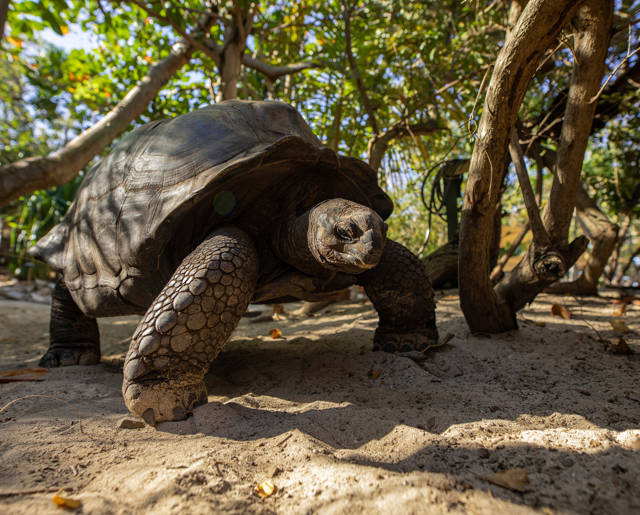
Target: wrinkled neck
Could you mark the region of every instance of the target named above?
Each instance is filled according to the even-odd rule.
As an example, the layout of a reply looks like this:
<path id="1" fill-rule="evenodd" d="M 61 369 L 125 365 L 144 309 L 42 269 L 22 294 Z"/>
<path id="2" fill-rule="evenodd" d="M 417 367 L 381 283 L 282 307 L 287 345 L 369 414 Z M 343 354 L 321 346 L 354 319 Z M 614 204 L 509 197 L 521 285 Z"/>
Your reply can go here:
<path id="1" fill-rule="evenodd" d="M 297 217 L 292 217 L 282 223 L 274 232 L 272 244 L 275 253 L 281 260 L 304 273 L 315 276 L 322 276 L 326 275 L 330 272 L 320 264 L 312 252 L 313 236 L 310 232 L 310 228 L 312 215 L 312 210 L 310 210 Z"/>

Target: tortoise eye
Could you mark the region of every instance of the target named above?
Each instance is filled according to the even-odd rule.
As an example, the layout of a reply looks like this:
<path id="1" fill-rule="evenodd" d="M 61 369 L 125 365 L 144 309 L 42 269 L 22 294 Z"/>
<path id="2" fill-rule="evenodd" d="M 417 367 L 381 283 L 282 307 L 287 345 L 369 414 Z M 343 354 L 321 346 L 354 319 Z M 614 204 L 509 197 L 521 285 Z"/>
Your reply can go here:
<path id="1" fill-rule="evenodd" d="M 350 234 L 344 228 L 340 227 L 336 227 L 334 231 L 336 236 L 340 239 L 346 241 L 350 241 L 352 238 Z"/>

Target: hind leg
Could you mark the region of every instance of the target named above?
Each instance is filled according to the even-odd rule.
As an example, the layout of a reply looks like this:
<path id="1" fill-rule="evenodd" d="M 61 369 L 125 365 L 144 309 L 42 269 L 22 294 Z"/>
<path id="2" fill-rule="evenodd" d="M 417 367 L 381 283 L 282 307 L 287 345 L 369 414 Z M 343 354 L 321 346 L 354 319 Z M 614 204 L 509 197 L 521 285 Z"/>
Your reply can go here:
<path id="1" fill-rule="evenodd" d="M 388 239 L 380 261 L 376 267 L 357 276 L 358 284 L 363 285 L 368 296 L 379 314 L 379 324 L 374 336 L 374 350 L 382 350 L 388 352 L 402 352 L 425 349 L 436 344 L 438 339 L 435 317 L 435 309 L 434 294 L 423 263 L 405 247 Z"/>
<path id="2" fill-rule="evenodd" d="M 93 365 L 98 363 L 101 358 L 98 326 L 95 318 L 90 318 L 84 315 L 78 307 L 71 296 L 62 279 L 59 279 L 55 287 L 52 296 L 50 324 L 50 344 L 49 348 L 39 361 L 39 366 L 46 367 L 53 367 L 75 365 Z"/>
<path id="3" fill-rule="evenodd" d="M 209 367 L 237 325 L 248 305 L 256 285 L 258 270 L 257 253 L 251 240 L 241 229 L 226 227 L 213 233 L 185 258 L 147 312 L 134 334 L 124 365 L 123 394 L 127 407 L 151 425 L 164 420 L 178 420 L 186 418 L 195 406 L 208 402 L 203 378 Z"/>

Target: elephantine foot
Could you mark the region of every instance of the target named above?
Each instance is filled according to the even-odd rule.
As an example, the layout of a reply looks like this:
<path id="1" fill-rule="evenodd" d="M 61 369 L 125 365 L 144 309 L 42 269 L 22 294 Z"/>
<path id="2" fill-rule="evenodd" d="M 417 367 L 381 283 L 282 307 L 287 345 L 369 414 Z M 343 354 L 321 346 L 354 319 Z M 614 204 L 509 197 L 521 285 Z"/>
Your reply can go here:
<path id="1" fill-rule="evenodd" d="M 65 347 L 61 346 L 50 347 L 47 351 L 41 358 L 39 362 L 39 367 L 53 368 L 62 366 L 85 365 L 94 365 L 100 363 L 100 348 L 99 344 L 90 343 L 85 346 L 74 343 L 74 346 Z"/>
<path id="2" fill-rule="evenodd" d="M 192 412 L 195 407 L 207 403 L 207 393 L 205 385 L 202 379 L 196 378 L 191 379 L 183 377 L 179 380 L 162 380 L 155 382 L 148 380 L 143 383 L 125 379 L 123 386 L 123 393 L 126 404 L 131 412 L 143 418 L 148 425 L 155 426 L 158 422 L 180 420 L 186 419 Z"/>
<path id="3" fill-rule="evenodd" d="M 248 305 L 257 279 L 257 254 L 249 237 L 241 230 L 229 227 L 216 230 L 184 259 L 146 313 L 135 332 L 124 365 L 123 395 L 127 407 L 151 425 L 161 421 L 180 420 L 187 418 L 194 407 L 207 402 L 207 393 L 203 378 L 209 367 L 230 336 Z"/>
<path id="4" fill-rule="evenodd" d="M 438 334 L 436 329 L 431 329 L 427 331 L 418 333 L 384 333 L 379 330 L 375 332 L 373 351 L 382 351 L 392 353 L 416 351 L 423 351 L 438 344 Z"/>

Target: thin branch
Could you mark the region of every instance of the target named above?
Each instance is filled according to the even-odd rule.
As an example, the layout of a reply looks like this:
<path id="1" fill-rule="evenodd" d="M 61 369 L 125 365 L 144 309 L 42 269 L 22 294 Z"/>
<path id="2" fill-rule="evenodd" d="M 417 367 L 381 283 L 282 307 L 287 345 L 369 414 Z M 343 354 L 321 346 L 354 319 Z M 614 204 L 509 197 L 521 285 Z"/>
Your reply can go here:
<path id="1" fill-rule="evenodd" d="M 490 65 L 486 70 L 482 80 L 476 97 L 474 103 L 473 107 L 468 119 L 468 132 L 472 135 L 476 132 L 472 130 L 472 124 L 475 123 L 475 113 L 478 101 L 482 93 L 487 78 L 490 72 L 494 65 Z"/>
<path id="2" fill-rule="evenodd" d="M 429 120 L 412 124 L 408 124 L 407 120 L 402 120 L 383 133 L 374 135 L 369 141 L 368 148 L 368 154 L 369 164 L 374 170 L 378 170 L 382 161 L 383 156 L 391 140 L 402 137 L 429 134 L 444 128 L 439 124 L 437 120 Z"/>
<path id="3" fill-rule="evenodd" d="M 636 54 L 640 51 L 640 47 L 636 48 L 632 53 L 631 50 L 631 25 L 629 25 L 628 30 L 628 38 L 627 53 L 623 59 L 614 69 L 609 75 L 596 94 L 589 101 L 590 104 L 596 102 L 603 92 L 609 82 L 618 71 L 632 56 Z"/>
<path id="4" fill-rule="evenodd" d="M 515 126 L 512 131 L 509 146 L 509 152 L 515 167 L 529 219 L 533 236 L 534 245 L 540 248 L 544 248 L 550 246 L 551 242 L 550 238 L 543 224 L 533 190 L 530 183 L 528 174 L 526 167 L 522 150 L 518 141 L 517 131 Z"/>
<path id="5" fill-rule="evenodd" d="M 309 69 L 321 67 L 321 64 L 316 62 L 305 62 L 293 63 L 285 65 L 272 65 L 248 55 L 243 55 L 242 60 L 243 64 L 261 73 L 272 81 L 274 81 L 285 75 L 297 73 Z"/>
<path id="6" fill-rule="evenodd" d="M 524 238 L 529 231 L 531 227 L 530 223 L 531 222 L 527 221 L 518 234 L 505 254 L 501 258 L 491 273 L 490 278 L 492 282 L 497 280 L 500 276 L 504 268 L 508 261 L 513 255 L 524 239 Z"/>
<path id="7" fill-rule="evenodd" d="M 137 118 L 176 72 L 189 61 L 194 49 L 188 41 L 182 40 L 173 46 L 168 56 L 149 67 L 146 75 L 125 96 L 115 107 L 98 122 L 80 134 L 59 150 L 46 156 L 36 156 L 22 159 L 0 167 L 0 206 L 18 197 L 38 189 L 61 185 L 67 182 L 108 145 L 112 140 L 129 127 L 130 123 Z M 208 33 L 213 19 L 207 18 L 197 25 L 198 30 Z"/>

